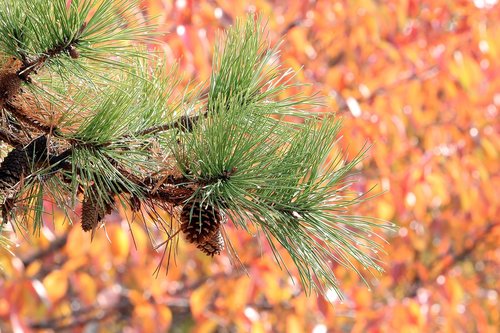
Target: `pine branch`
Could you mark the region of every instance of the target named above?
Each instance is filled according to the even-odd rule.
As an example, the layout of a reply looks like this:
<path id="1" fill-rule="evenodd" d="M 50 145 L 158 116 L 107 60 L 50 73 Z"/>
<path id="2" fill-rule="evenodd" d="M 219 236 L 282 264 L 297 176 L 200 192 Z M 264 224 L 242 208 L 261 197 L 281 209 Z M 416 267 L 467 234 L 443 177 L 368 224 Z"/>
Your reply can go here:
<path id="1" fill-rule="evenodd" d="M 281 68 L 278 62 L 278 48 L 269 46 L 261 19 L 238 20 L 215 48 L 214 64 L 207 97 L 194 93 L 177 94 L 178 75 L 144 49 L 130 45 L 131 39 L 147 40 L 151 35 L 147 27 L 135 27 L 126 20 L 134 20 L 134 6 L 124 0 L 72 0 L 68 7 L 65 1 L 34 0 L 21 4 L 16 0 L 5 0 L 6 7 L 0 9 L 0 107 L 5 117 L 0 133 L 0 139 L 15 146 L 0 165 L 0 191 L 7 200 L 3 203 L 3 216 L 14 215 L 37 230 L 42 222 L 44 196 L 50 194 L 58 206 L 73 209 L 78 201 L 82 201 L 82 229 L 92 231 L 115 206 L 116 198 L 136 212 L 139 208 L 154 216 L 156 209 L 179 208 L 179 227 L 176 233 L 168 223 L 161 226 L 171 237 L 180 233 L 202 251 L 211 256 L 220 252 L 228 240 L 222 237 L 224 220 L 228 215 L 234 224 L 246 230 L 251 223 L 266 236 L 275 258 L 285 268 L 279 247 L 286 249 L 298 269 L 299 276 L 307 291 L 313 288 L 319 292 L 340 291 L 331 266 L 335 262 L 359 272 L 359 266 L 381 272 L 378 255 L 382 246 L 370 237 L 374 228 L 391 229 L 392 225 L 379 223 L 369 218 L 349 215 L 349 207 L 367 200 L 348 191 L 354 169 L 366 152 L 365 148 L 349 162 L 339 153 L 333 156 L 341 123 L 328 115 L 320 122 L 314 112 L 304 112 L 318 103 L 314 97 L 295 95 L 284 99 L 279 97 L 288 89 L 298 85 L 291 83 L 294 73 Z M 284 121 L 290 115 L 301 117 L 299 124 Z M 23 145 L 18 133 L 27 133 L 28 142 Z M 163 244 L 171 245 L 170 238 Z"/>
<path id="2" fill-rule="evenodd" d="M 28 115 L 32 112 L 28 112 L 18 107 L 8 100 L 4 105 L 4 109 L 11 113 L 18 121 L 22 123 L 26 126 L 42 132 L 47 134 L 53 132 L 54 128 L 50 126 L 43 124 L 35 119 L 34 119 Z"/>

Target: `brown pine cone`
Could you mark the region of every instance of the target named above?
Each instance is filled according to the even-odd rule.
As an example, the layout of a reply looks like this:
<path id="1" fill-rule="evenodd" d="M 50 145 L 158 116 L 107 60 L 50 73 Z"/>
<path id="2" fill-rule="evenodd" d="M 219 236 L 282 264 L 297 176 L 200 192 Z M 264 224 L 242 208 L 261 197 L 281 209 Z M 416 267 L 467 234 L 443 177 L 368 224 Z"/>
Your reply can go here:
<path id="1" fill-rule="evenodd" d="M 84 199 L 82 206 L 81 224 L 84 231 L 90 231 L 96 228 L 98 224 L 107 214 L 111 213 L 112 209 L 111 203 L 107 202 L 99 203 L 94 191 L 89 190 Z M 109 199 L 112 200 L 111 196 Z"/>
<path id="2" fill-rule="evenodd" d="M 205 205 L 198 200 L 187 202 L 183 207 L 180 215 L 181 229 L 186 238 L 190 243 L 194 243 L 198 245 L 202 245 L 213 238 L 219 231 L 222 218 L 219 210 L 213 206 Z"/>

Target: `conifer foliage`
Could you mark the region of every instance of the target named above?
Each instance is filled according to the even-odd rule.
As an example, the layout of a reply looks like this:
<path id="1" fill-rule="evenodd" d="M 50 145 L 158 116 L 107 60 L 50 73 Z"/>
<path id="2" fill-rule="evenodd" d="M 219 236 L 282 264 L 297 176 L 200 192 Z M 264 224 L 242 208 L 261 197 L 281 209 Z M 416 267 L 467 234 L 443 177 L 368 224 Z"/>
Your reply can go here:
<path id="1" fill-rule="evenodd" d="M 95 232 L 105 222 L 106 215 L 119 206 L 154 217 L 156 226 L 166 232 L 165 246 L 173 246 L 172 238 L 182 235 L 210 257 L 230 247 L 230 239 L 223 238 L 226 219 L 237 227 L 262 232 L 272 248 L 278 263 L 283 263 L 278 247 L 284 247 L 297 266 L 303 284 L 320 292 L 333 288 L 340 293 L 331 265 L 335 262 L 357 270 L 361 267 L 381 271 L 376 253 L 381 250 L 379 242 L 370 237 L 376 227 L 390 227 L 369 218 L 349 215 L 348 207 L 366 199 L 349 191 L 353 169 L 363 157 L 364 150 L 347 162 L 340 152 L 331 159 L 341 123 L 332 116 L 313 112 L 317 99 L 307 96 L 280 98 L 281 93 L 292 86 L 293 72 L 280 68 L 278 47 L 270 47 L 262 19 L 249 17 L 238 22 L 221 37 L 214 50 L 213 69 L 210 80 L 187 91 L 178 88 L 179 77 L 175 71 L 163 65 L 162 56 L 149 52 L 144 45 L 154 41 L 153 27 L 137 20 L 137 8 L 133 1 L 91 0 L 3 0 L 0 9 L 0 139 L 12 148 L 0 165 L 0 191 L 3 221 L 21 230 L 38 230 L 44 217 L 44 200 L 52 200 L 72 218 L 72 211 L 80 211 L 82 230 Z M 160 210 L 176 212 L 178 223 L 173 225 L 161 218 Z"/>

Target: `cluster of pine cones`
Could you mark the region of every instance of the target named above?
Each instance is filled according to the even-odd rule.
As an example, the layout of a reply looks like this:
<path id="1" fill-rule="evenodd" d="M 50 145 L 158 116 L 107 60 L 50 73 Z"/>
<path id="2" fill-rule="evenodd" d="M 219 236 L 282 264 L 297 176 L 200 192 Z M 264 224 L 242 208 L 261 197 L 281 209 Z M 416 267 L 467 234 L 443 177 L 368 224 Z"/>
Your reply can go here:
<path id="1" fill-rule="evenodd" d="M 179 217 L 180 229 L 188 242 L 194 244 L 203 252 L 209 256 L 213 256 L 221 253 L 225 246 L 224 239 L 221 230 L 221 226 L 224 222 L 225 218 L 218 208 L 205 204 L 198 200 L 191 200 L 183 205 Z M 95 229 L 97 225 L 107 214 L 111 213 L 112 207 L 110 203 L 99 204 L 95 196 L 90 192 L 85 198 L 82 205 L 82 229 L 85 231 L 91 231 Z"/>

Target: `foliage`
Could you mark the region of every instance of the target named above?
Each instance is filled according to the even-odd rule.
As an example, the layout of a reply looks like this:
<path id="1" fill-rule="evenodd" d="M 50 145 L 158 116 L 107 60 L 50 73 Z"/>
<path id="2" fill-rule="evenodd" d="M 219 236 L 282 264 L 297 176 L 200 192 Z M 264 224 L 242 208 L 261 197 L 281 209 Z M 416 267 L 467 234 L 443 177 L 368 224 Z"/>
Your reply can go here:
<path id="1" fill-rule="evenodd" d="M 373 143 L 370 154 L 361 162 L 362 170 L 353 190 L 364 193 L 378 184 L 371 193 L 384 192 L 362 205 L 351 207 L 355 213 L 390 220 L 402 227 L 390 240 L 385 275 L 368 281 L 374 286 L 368 291 L 358 276 L 335 262 L 331 266 L 347 296 L 341 303 L 333 290 L 326 290 L 326 297 L 306 298 L 286 274 L 279 271 L 269 254 L 274 249 L 264 241 L 267 236 L 248 226 L 255 237 L 226 225 L 224 229 L 250 278 L 237 266 L 227 265 L 232 256 L 222 255 L 213 261 L 180 239 L 176 265 L 171 265 L 167 276 L 152 277 L 143 273 L 154 270 L 162 256 L 149 248 L 149 238 L 158 239 L 159 235 L 132 223 L 133 233 L 127 234 L 127 221 L 116 213 L 106 220 L 106 233 L 97 231 L 91 244 L 79 229 L 46 224 L 30 245 L 23 241 L 14 251 L 18 257 L 2 255 L 5 279 L 0 285 L 0 317 L 21 331 L 36 322 L 51 327 L 79 322 L 79 328 L 101 318 L 100 329 L 118 331 L 126 325 L 142 331 L 166 330 L 209 332 L 214 330 L 263 331 L 347 331 L 362 332 L 395 331 L 494 332 L 500 321 L 497 310 L 499 284 L 497 251 L 499 203 L 498 148 L 498 59 L 500 47 L 493 35 L 499 27 L 498 4 L 483 8 L 488 2 L 409 1 L 380 3 L 371 1 L 345 2 L 314 2 L 290 1 L 284 5 L 268 1 L 242 2 L 177 1 L 171 2 L 148 0 L 143 14 L 154 16 L 159 26 L 176 32 L 165 35 L 164 51 L 180 61 L 180 68 L 193 75 L 181 82 L 189 86 L 191 78 L 208 78 L 212 72 L 210 52 L 218 27 L 225 27 L 252 8 L 269 17 L 268 28 L 271 39 L 278 40 L 285 34 L 280 56 L 283 66 L 301 69 L 295 78 L 314 85 L 296 86 L 277 92 L 280 101 L 302 94 L 308 96 L 319 86 L 328 97 L 326 110 L 340 110 L 344 119 L 337 148 L 327 158 L 333 166 L 340 151 L 346 151 L 353 161 L 368 139 Z M 176 150 L 175 157 L 210 180 L 212 170 L 196 162 L 198 156 L 213 157 L 196 134 L 188 142 L 192 157 Z M 292 276 L 298 276 L 291 257 L 278 248 Z M 221 126 L 234 120 L 218 117 L 201 124 Z M 134 308 L 121 322 L 109 313 Z M 247 154 L 265 153 L 273 147 L 269 145 Z M 219 133 L 213 140 L 224 140 L 229 133 Z M 56 221 L 64 220 L 62 213 L 54 211 Z M 123 217 L 134 214 L 120 208 Z M 211 185 L 212 194 L 219 190 L 215 183 Z M 274 195 L 261 186 L 264 195 Z M 319 140 L 311 132 L 308 140 Z M 283 167 L 278 159 L 272 167 Z M 272 180 L 292 182 L 293 178 Z M 295 163 L 297 155 L 286 163 Z M 298 145 L 296 154 L 304 153 Z"/>

